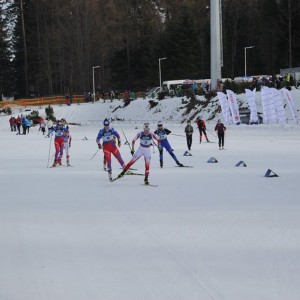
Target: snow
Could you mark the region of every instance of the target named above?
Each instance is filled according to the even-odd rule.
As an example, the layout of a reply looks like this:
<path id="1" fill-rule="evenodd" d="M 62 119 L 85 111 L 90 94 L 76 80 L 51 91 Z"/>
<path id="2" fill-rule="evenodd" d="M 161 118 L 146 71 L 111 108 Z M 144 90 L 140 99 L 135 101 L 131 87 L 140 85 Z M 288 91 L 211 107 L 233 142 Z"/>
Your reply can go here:
<path id="1" fill-rule="evenodd" d="M 71 150 L 71 163 L 75 167 L 47 168 L 49 149 L 51 158 L 53 151 L 53 141 L 42 136 L 34 126 L 28 136 L 17 136 L 9 130 L 8 117 L 0 117 L 1 152 L 0 247 L 0 299 L 26 300 L 39 299 L 71 300 L 84 299 L 248 299 L 280 300 L 300 298 L 299 274 L 300 266 L 299 170 L 300 128 L 290 120 L 287 125 L 229 126 L 225 138 L 226 151 L 219 151 L 216 143 L 198 143 L 198 132 L 194 132 L 191 156 L 182 156 L 186 150 L 185 138 L 181 136 L 185 125 L 180 123 L 188 117 L 178 110 L 182 99 L 163 100 L 151 111 L 147 100 L 137 100 L 125 108 L 112 112 L 121 102 L 114 102 L 54 107 L 55 116 L 83 126 L 70 125 L 73 138 Z M 102 166 L 103 155 L 100 151 L 91 159 L 97 150 L 95 139 L 104 117 L 119 118 L 111 124 L 121 135 L 123 143 L 120 149 L 123 158 L 127 163 L 131 156 L 128 146 L 124 144 L 123 129 L 129 141 L 137 133 L 144 119 L 150 121 L 153 131 L 157 120 L 161 120 L 172 133 L 168 138 L 179 161 L 195 168 L 177 168 L 170 155 L 164 152 L 164 167 L 160 169 L 157 148 L 153 154 L 149 180 L 158 187 L 143 186 L 143 176 L 127 176 L 110 184 Z M 209 138 L 215 142 L 214 120 L 207 122 Z M 113 176 L 121 172 L 117 161 L 113 158 Z M 269 168 L 280 177 L 267 178 L 263 176 Z M 140 160 L 133 166 L 144 173 L 144 162 Z M 299 91 L 293 91 L 294 98 L 299 109 L 300 97 Z M 248 167 L 234 167 L 241 159 Z M 219 163 L 206 163 L 210 157 L 215 157 Z M 201 113 L 208 118 L 208 112 L 202 109 Z"/>

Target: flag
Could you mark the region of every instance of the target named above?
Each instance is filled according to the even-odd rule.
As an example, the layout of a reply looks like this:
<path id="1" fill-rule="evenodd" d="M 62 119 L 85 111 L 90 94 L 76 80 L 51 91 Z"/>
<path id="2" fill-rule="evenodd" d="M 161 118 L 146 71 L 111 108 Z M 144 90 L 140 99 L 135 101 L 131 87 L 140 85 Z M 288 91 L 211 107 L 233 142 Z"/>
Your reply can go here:
<path id="1" fill-rule="evenodd" d="M 256 104 L 255 97 L 256 89 L 255 89 L 252 91 L 248 89 L 245 89 L 246 95 L 246 97 L 250 111 L 250 123 L 258 123 L 258 117 Z"/>
<path id="2" fill-rule="evenodd" d="M 291 92 L 287 89 L 286 88 L 282 88 L 281 91 L 284 96 L 284 97 L 288 104 L 293 118 L 296 123 L 298 123 L 298 118 L 295 106 Z"/>
<path id="3" fill-rule="evenodd" d="M 230 109 L 233 121 L 233 123 L 237 125 L 240 124 L 239 108 L 238 108 L 236 96 L 234 92 L 230 90 L 226 90 Z"/>
<path id="4" fill-rule="evenodd" d="M 226 124 L 230 124 L 230 114 L 229 105 L 226 94 L 225 94 L 222 92 L 217 92 L 217 95 L 221 106 L 222 114 L 223 112 L 224 123 Z"/>

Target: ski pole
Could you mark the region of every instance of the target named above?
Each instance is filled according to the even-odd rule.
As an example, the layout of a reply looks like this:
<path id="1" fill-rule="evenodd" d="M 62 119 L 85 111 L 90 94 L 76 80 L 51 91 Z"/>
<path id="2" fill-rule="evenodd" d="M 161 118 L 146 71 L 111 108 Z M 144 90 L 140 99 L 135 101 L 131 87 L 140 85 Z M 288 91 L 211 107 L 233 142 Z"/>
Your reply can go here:
<path id="1" fill-rule="evenodd" d="M 100 149 L 98 147 L 98 149 L 95 153 L 90 159 L 91 160 L 94 158 Z"/>
<path id="2" fill-rule="evenodd" d="M 218 137 L 209 130 L 207 130 L 210 134 L 216 138 Z"/>
<path id="3" fill-rule="evenodd" d="M 127 144 L 129 147 L 131 153 L 132 150 L 130 144 L 128 141 L 123 129 L 122 128 L 122 132 L 124 136 L 126 142 L 124 143 Z"/>
<path id="4" fill-rule="evenodd" d="M 48 157 L 47 168 L 49 168 L 50 155 L 51 149 L 52 140 L 52 136 L 51 134 L 50 141 L 49 150 Z"/>
<path id="5" fill-rule="evenodd" d="M 178 136 L 182 137 L 186 137 L 183 135 L 182 135 L 170 133 L 170 135 Z"/>

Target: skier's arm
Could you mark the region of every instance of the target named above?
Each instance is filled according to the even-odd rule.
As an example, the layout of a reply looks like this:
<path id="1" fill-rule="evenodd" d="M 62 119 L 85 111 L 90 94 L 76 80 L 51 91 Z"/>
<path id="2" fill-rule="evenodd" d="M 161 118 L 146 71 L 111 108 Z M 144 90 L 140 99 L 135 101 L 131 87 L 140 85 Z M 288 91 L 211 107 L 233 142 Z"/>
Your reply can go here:
<path id="1" fill-rule="evenodd" d="M 118 142 L 118 147 L 121 147 L 121 140 L 120 136 L 117 131 L 113 130 L 113 135 L 117 138 Z"/>
<path id="2" fill-rule="evenodd" d="M 100 130 L 97 136 L 96 141 L 97 144 L 99 149 L 103 148 L 102 147 L 101 143 L 100 142 L 100 141 L 102 137 L 102 130 Z"/>
<path id="3" fill-rule="evenodd" d="M 165 128 L 164 130 L 167 135 L 168 135 L 172 132 L 171 131 Z"/>

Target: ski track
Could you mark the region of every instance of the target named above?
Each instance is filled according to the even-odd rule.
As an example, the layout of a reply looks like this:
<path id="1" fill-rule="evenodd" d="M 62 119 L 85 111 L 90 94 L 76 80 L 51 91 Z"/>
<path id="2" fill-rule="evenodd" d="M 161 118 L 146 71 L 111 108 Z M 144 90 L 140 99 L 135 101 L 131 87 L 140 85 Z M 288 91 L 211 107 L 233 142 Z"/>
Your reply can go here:
<path id="1" fill-rule="evenodd" d="M 208 288 L 209 283 L 205 283 L 204 279 L 199 280 L 191 271 L 191 267 L 189 266 L 183 261 L 167 246 L 165 244 L 156 234 L 139 221 L 136 217 L 132 215 L 127 215 L 128 219 L 140 230 L 148 236 L 165 254 L 165 255 L 177 265 L 181 274 L 181 270 L 185 273 L 187 278 L 188 278 L 196 284 L 201 291 L 201 295 L 197 295 L 204 299 L 214 299 L 212 300 L 220 299 L 220 295 L 218 295 L 216 291 L 211 291 L 212 287 Z M 172 298 L 175 299 L 177 298 Z"/>

